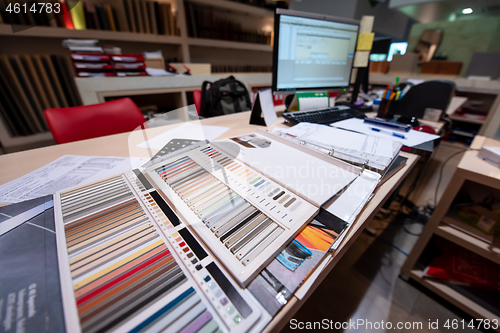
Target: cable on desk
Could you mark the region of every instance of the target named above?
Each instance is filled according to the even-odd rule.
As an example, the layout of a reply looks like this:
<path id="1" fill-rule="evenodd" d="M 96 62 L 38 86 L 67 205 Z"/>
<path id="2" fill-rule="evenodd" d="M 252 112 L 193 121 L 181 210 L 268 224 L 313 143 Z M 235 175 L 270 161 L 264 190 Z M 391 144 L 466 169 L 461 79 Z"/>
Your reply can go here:
<path id="1" fill-rule="evenodd" d="M 437 205 L 437 200 L 439 188 L 442 178 L 443 171 L 445 166 L 453 157 L 457 155 L 465 152 L 468 151 L 479 150 L 477 149 L 473 149 L 467 148 L 454 153 L 447 158 L 443 163 L 440 169 L 440 172 L 436 188 L 435 192 L 434 203 L 434 207 L 438 206 Z"/>

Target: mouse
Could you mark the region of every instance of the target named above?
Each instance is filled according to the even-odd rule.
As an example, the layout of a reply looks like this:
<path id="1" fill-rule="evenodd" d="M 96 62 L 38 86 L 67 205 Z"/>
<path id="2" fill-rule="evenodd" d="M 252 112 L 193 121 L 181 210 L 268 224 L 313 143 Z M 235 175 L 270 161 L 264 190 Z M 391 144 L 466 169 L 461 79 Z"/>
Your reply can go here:
<path id="1" fill-rule="evenodd" d="M 413 127 L 419 126 L 420 125 L 417 118 L 415 117 L 402 116 L 398 118 L 397 121 L 404 124 L 408 124 L 412 126 Z"/>
<path id="2" fill-rule="evenodd" d="M 413 131 L 414 130 L 431 134 L 436 134 L 434 129 L 431 126 L 427 125 L 421 125 L 423 126 L 419 126 L 413 127 Z"/>

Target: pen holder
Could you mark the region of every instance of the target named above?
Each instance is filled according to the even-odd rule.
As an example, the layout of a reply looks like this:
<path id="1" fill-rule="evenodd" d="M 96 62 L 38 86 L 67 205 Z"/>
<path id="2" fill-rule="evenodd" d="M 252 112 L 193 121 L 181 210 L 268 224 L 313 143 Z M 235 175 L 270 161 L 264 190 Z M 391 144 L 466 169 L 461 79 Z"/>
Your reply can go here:
<path id="1" fill-rule="evenodd" d="M 399 102 L 399 101 L 383 99 L 381 103 L 378 110 L 377 116 L 381 118 L 390 119 L 392 119 L 398 106 Z"/>
<path id="2" fill-rule="evenodd" d="M 392 119 L 396 113 L 396 111 L 398 108 L 400 101 L 392 100 L 388 106 L 387 110 L 386 117 Z"/>

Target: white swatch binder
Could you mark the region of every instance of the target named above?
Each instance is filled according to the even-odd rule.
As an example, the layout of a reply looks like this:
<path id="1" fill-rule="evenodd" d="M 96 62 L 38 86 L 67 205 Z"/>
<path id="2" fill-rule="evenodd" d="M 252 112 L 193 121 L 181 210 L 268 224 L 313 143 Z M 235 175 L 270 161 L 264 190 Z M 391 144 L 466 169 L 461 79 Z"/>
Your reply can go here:
<path id="1" fill-rule="evenodd" d="M 276 128 L 273 133 L 286 139 L 322 153 L 354 164 L 372 169 L 382 175 L 388 170 L 401 148 L 402 144 L 398 142 L 390 140 L 330 127 L 330 126 L 308 123 L 300 123 L 288 129 L 280 128 Z"/>
<path id="2" fill-rule="evenodd" d="M 282 249 L 316 215 L 322 205 L 339 193 L 359 176 L 362 169 L 263 131 L 207 144 L 193 145 L 189 151 L 173 152 L 169 158 L 146 168 L 146 173 L 155 186 L 172 205 L 191 230 L 196 233 L 238 282 L 245 287 Z"/>

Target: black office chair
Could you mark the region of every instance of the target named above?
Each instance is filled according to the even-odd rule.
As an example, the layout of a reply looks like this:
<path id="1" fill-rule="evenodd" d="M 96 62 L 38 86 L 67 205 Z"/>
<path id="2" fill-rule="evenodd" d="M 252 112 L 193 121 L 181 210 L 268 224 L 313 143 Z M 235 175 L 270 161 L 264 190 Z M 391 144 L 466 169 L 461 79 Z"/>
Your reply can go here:
<path id="1" fill-rule="evenodd" d="M 443 117 L 451 99 L 453 97 L 456 87 L 454 82 L 448 81 L 434 80 L 436 81 L 429 81 L 413 86 L 403 97 L 397 104 L 394 114 L 401 115 L 401 117 L 410 119 L 414 117 L 418 119 L 423 118 L 426 109 L 430 108 L 442 110 L 441 118 Z"/>

